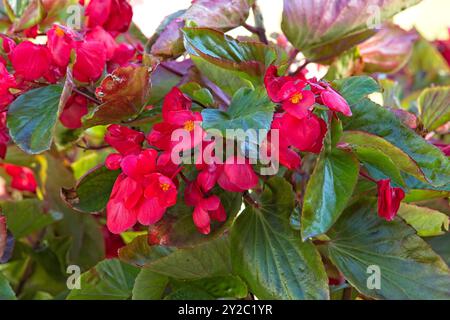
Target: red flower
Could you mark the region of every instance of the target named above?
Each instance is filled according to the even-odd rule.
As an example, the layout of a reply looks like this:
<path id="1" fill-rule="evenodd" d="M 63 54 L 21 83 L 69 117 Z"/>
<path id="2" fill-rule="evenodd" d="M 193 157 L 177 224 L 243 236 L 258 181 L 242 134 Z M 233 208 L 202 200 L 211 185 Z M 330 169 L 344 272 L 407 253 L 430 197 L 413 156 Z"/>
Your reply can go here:
<path id="1" fill-rule="evenodd" d="M 35 38 L 37 37 L 39 32 L 38 27 L 38 25 L 36 25 L 34 26 L 29 28 L 25 30 L 24 29 L 24 33 L 25 37 L 30 38 Z"/>
<path id="2" fill-rule="evenodd" d="M 10 74 L 9 73 L 4 64 L 0 63 L 0 112 L 3 112 L 10 103 L 14 100 L 14 96 L 10 93 L 10 89 L 16 87 L 16 82 L 14 76 Z"/>
<path id="3" fill-rule="evenodd" d="M 83 96 L 75 94 L 70 97 L 65 105 L 63 110 L 60 116 L 60 120 L 62 124 L 66 127 L 70 129 L 76 129 L 82 127 L 82 123 L 81 121 L 82 117 L 88 113 L 88 103 L 87 99 Z"/>
<path id="4" fill-rule="evenodd" d="M 199 123 L 202 121 L 202 117 L 200 113 L 194 112 L 190 110 L 192 103 L 178 88 L 174 87 L 166 96 L 162 108 L 163 122 L 157 124 L 153 126 L 152 130 L 147 137 L 147 141 L 152 145 L 166 151 L 171 150 L 176 146 L 180 147 L 180 151 L 187 150 L 195 147 L 201 143 L 205 134 Z M 189 134 L 189 139 L 184 139 L 180 138 L 180 141 L 172 141 L 172 133 L 177 129 L 185 130 L 185 132 Z"/>
<path id="5" fill-rule="evenodd" d="M 10 139 L 8 129 L 6 125 L 6 118 L 7 120 L 6 112 L 1 112 L 0 115 L 0 158 L 4 159 L 6 155 L 7 147 L 8 144 Z"/>
<path id="6" fill-rule="evenodd" d="M 145 139 L 144 134 L 124 126 L 114 124 L 107 127 L 107 132 L 105 137 L 105 141 L 123 155 L 134 154 L 138 154 L 141 150 L 142 144 Z"/>
<path id="7" fill-rule="evenodd" d="M 211 229 L 211 219 L 219 222 L 224 222 L 226 219 L 226 213 L 224 208 L 219 197 L 215 195 L 208 197 L 204 197 L 201 191 L 196 183 L 192 182 L 186 187 L 185 194 L 186 204 L 190 206 L 194 206 L 193 216 L 193 220 L 199 232 L 203 234 L 209 234 Z"/>
<path id="8" fill-rule="evenodd" d="M 275 102 L 282 102 L 282 106 L 285 111 L 300 119 L 307 116 L 315 102 L 315 96 L 311 91 L 303 90 L 306 87 L 307 83 L 299 78 L 291 77 L 278 77 L 277 72 L 277 68 L 274 66 L 270 66 L 267 71 L 264 80 L 269 97 Z"/>
<path id="9" fill-rule="evenodd" d="M 89 28 L 93 28 L 96 26 L 102 26 L 106 30 L 110 32 L 115 32 L 122 33 L 127 31 L 130 25 L 132 19 L 133 13 L 132 7 L 128 3 L 126 0 L 91 0 L 85 11 L 85 15 L 88 17 L 87 24 Z"/>
<path id="10" fill-rule="evenodd" d="M 395 188 L 391 187 L 389 178 L 384 180 L 380 180 L 377 182 L 378 196 L 378 215 L 388 221 L 392 221 L 396 215 L 398 211 L 401 201 L 404 199 L 405 195 L 404 191 L 400 188 Z"/>
<path id="11" fill-rule="evenodd" d="M 218 183 L 222 189 L 233 192 L 243 192 L 253 188 L 258 184 L 258 177 L 249 163 L 248 160 L 241 156 L 231 156 L 226 160 L 220 175 L 218 179 Z"/>
<path id="12" fill-rule="evenodd" d="M 323 140 L 327 131 L 327 126 L 324 120 L 311 113 L 306 117 L 302 119 L 299 119 L 287 113 L 280 118 L 280 140 L 285 139 L 287 144 L 293 146 L 299 150 L 305 152 L 320 153 L 323 145 Z"/>
<path id="13" fill-rule="evenodd" d="M 73 74 L 75 79 L 81 82 L 85 82 L 85 83 L 98 80 L 101 76 L 104 70 L 106 62 L 106 51 L 105 46 L 102 42 L 96 41 L 80 41 L 75 43 L 76 57 L 76 61 L 73 68 Z"/>
<path id="14" fill-rule="evenodd" d="M 118 250 L 122 248 L 125 244 L 123 240 L 120 235 L 112 234 L 105 225 L 102 229 L 103 236 L 105 247 L 105 255 L 106 259 L 113 259 L 118 257 Z"/>
<path id="15" fill-rule="evenodd" d="M 45 75 L 48 71 L 52 63 L 52 60 L 50 52 L 47 47 L 41 45 L 37 45 L 29 41 L 24 41 L 15 47 L 12 51 L 9 57 L 17 76 L 21 76 L 28 81 L 32 81 L 37 80 Z"/>
<path id="16" fill-rule="evenodd" d="M 274 103 L 281 103 L 284 110 L 293 116 L 301 119 L 308 116 L 315 103 L 323 104 L 333 111 L 340 112 L 347 116 L 351 116 L 352 114 L 349 106 L 345 99 L 330 87 L 326 82 L 313 79 L 306 80 L 301 73 L 297 77 L 287 76 L 278 77 L 276 66 L 270 66 L 265 75 L 264 81 L 268 95 Z M 307 85 L 310 85 L 311 90 L 304 90 Z"/>
<path id="17" fill-rule="evenodd" d="M 11 178 L 11 187 L 20 191 L 36 192 L 37 184 L 32 170 L 26 167 L 23 167 L 10 164 L 2 164 L 6 172 Z"/>
<path id="18" fill-rule="evenodd" d="M 58 66 L 62 68 L 66 68 L 70 62 L 71 52 L 73 48 L 73 37 L 72 33 L 65 28 L 61 26 L 55 24 L 47 33 L 47 46 L 49 49 L 53 59 L 54 63 Z"/>
<path id="19" fill-rule="evenodd" d="M 113 57 L 116 49 L 118 45 L 117 44 L 111 34 L 106 31 L 102 28 L 102 27 L 98 26 L 86 33 L 86 41 L 97 41 L 102 43 L 103 44 L 106 51 L 106 59 L 109 60 Z"/>
<path id="20" fill-rule="evenodd" d="M 133 59 L 136 53 L 136 49 L 132 46 L 124 43 L 120 43 L 116 48 L 114 52 L 114 54 L 110 61 L 110 63 L 121 67 L 126 65 L 129 61 Z"/>
<path id="21" fill-rule="evenodd" d="M 177 194 L 177 190 L 175 185 L 171 179 L 159 173 L 155 172 L 156 166 L 157 151 L 151 149 L 147 149 L 138 154 L 131 154 L 124 157 L 120 163 L 123 173 L 120 174 L 114 185 L 110 199 L 107 205 L 107 225 L 109 230 L 113 233 L 120 233 L 130 228 L 138 222 L 144 225 L 149 225 L 158 222 L 164 214 L 167 208 L 173 206 L 176 202 Z"/>

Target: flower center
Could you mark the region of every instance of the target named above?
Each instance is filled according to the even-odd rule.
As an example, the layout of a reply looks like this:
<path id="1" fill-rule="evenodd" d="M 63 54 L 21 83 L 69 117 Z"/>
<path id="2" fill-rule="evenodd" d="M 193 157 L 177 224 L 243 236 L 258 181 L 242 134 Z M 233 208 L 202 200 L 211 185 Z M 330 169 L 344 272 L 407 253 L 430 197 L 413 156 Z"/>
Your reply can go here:
<path id="1" fill-rule="evenodd" d="M 302 99 L 303 97 L 302 93 L 298 92 L 299 93 L 295 93 L 290 99 L 291 103 L 295 104 L 299 103 Z"/>
<path id="2" fill-rule="evenodd" d="M 190 132 L 194 130 L 194 121 L 190 120 L 189 120 L 185 122 L 184 125 L 184 129 Z"/>
<path id="3" fill-rule="evenodd" d="M 169 190 L 170 188 L 170 184 L 168 183 L 160 183 L 160 188 L 165 192 Z"/>
<path id="4" fill-rule="evenodd" d="M 56 27 L 55 30 L 56 35 L 59 37 L 63 37 L 65 34 L 64 30 L 62 28 L 58 27 Z"/>

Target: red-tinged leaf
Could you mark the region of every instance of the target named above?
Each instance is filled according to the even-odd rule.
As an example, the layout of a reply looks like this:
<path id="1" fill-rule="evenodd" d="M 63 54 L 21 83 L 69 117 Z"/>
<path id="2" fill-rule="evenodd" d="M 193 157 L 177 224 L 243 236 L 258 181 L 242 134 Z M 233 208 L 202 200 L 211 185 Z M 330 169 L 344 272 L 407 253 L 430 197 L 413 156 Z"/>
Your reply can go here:
<path id="1" fill-rule="evenodd" d="M 129 66 L 116 69 L 111 75 L 106 77 L 96 91 L 96 95 L 103 104 L 99 105 L 84 122 L 85 127 L 89 127 L 97 125 L 116 123 L 130 120 L 139 113 L 144 106 L 147 98 L 150 86 L 150 76 L 149 69 L 144 66 L 137 67 L 135 66 Z"/>
<path id="2" fill-rule="evenodd" d="M 38 24 L 45 18 L 46 14 L 45 9 L 41 0 L 32 0 L 27 7 L 23 13 L 20 18 L 19 18 L 14 21 L 13 28 L 14 32 L 19 32 L 34 26 Z"/>
<path id="3" fill-rule="evenodd" d="M 418 38 L 418 35 L 416 31 L 406 31 L 399 27 L 392 24 L 388 24 L 374 36 L 358 46 L 359 51 L 364 63 L 364 71 L 370 73 L 379 72 L 388 73 L 397 71 L 406 64 L 411 55 L 413 45 Z"/>
<path id="4" fill-rule="evenodd" d="M 196 26 L 213 28 L 224 32 L 230 30 L 239 26 L 246 21 L 253 0 L 238 0 L 234 1 L 224 0 L 197 0 L 186 10 L 181 10 L 174 13 L 165 18 L 160 26 L 156 36 L 149 41 L 149 46 L 153 55 L 167 57 L 180 55 L 184 52 L 182 35 L 180 29 L 185 26 L 185 22 L 189 21 L 194 22 Z"/>
<path id="5" fill-rule="evenodd" d="M 378 24 L 390 18 L 395 14 L 408 7 L 416 4 L 421 0 L 363 0 L 359 1 L 349 0 L 319 0 L 315 1 L 293 0 L 284 0 L 282 28 L 289 41 L 297 48 L 303 51 L 310 60 L 325 60 L 333 57 L 370 37 L 374 32 Z"/>

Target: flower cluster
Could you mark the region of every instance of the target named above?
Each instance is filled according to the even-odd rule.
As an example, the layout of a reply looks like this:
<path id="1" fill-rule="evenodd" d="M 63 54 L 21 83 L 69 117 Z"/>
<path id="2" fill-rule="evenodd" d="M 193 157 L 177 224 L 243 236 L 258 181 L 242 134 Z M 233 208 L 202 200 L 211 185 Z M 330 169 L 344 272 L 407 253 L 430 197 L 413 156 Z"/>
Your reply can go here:
<path id="1" fill-rule="evenodd" d="M 18 43 L 5 35 L 1 35 L 0 42 L 1 46 L 0 65 L 0 157 L 4 157 L 4 150 L 9 140 L 6 127 L 3 118 L 7 107 L 16 97 L 33 88 L 44 85 L 56 83 L 65 76 L 68 68 L 70 68 L 74 78 L 79 84 L 88 84 L 98 80 L 103 74 L 105 69 L 110 72 L 118 67 L 141 61 L 142 57 L 139 52 L 143 51 L 142 44 L 117 43 L 118 34 L 128 31 L 132 17 L 132 9 L 126 0 L 91 0 L 85 11 L 87 23 L 82 30 L 74 30 L 66 26 L 55 24 L 46 33 L 46 43 L 41 44 L 42 41 L 35 42 L 28 40 Z M 88 113 L 88 100 L 79 94 L 73 94 L 67 102 L 60 117 L 62 124 L 68 128 L 73 129 L 81 127 L 81 118 Z M 26 37 L 33 38 L 38 36 L 38 25 L 24 31 Z"/>
<path id="2" fill-rule="evenodd" d="M 301 163 L 300 157 L 292 148 L 305 152 L 319 153 L 323 145 L 323 140 L 327 131 L 327 126 L 324 120 L 313 113 L 315 106 L 319 105 L 323 105 L 333 112 L 338 112 L 348 116 L 352 115 L 349 105 L 328 83 L 314 79 L 307 79 L 300 73 L 296 76 L 278 76 L 278 69 L 274 66 L 270 66 L 265 75 L 264 81 L 268 95 L 273 102 L 280 104 L 283 112 L 277 113 L 272 124 L 272 129 L 278 129 L 280 137 L 279 158 L 280 163 L 290 169 L 294 169 L 299 167 Z"/>
<path id="3" fill-rule="evenodd" d="M 192 101 L 175 87 L 165 97 L 162 110 L 163 121 L 155 125 L 145 138 L 150 148 L 143 149 L 144 134 L 124 126 L 116 125 L 109 126 L 105 140 L 119 152 L 109 155 L 105 164 L 108 169 L 113 170 L 121 169 L 122 172 L 116 182 L 107 207 L 108 227 L 111 232 L 119 233 L 133 226 L 137 221 L 144 225 L 154 224 L 160 220 L 167 209 L 175 204 L 177 200 L 177 189 L 179 176 L 185 180 L 187 184 L 184 195 L 186 205 L 194 207 L 193 214 L 193 221 L 201 233 L 208 234 L 211 229 L 211 220 L 222 222 L 226 220 L 226 212 L 218 196 L 211 193 L 216 184 L 228 192 L 242 192 L 255 187 L 258 183 L 258 178 L 248 160 L 241 156 L 230 156 L 223 162 L 213 154 L 210 161 L 202 161 L 196 165 L 197 177 L 189 182 L 182 172 L 183 167 L 176 164 L 172 161 L 172 155 L 175 149 L 181 151 L 198 148 L 202 151 L 214 143 L 204 139 L 206 135 L 201 126 L 202 117 L 200 113 L 192 111 Z M 193 139 L 174 141 L 172 135 L 176 129 L 183 131 Z"/>

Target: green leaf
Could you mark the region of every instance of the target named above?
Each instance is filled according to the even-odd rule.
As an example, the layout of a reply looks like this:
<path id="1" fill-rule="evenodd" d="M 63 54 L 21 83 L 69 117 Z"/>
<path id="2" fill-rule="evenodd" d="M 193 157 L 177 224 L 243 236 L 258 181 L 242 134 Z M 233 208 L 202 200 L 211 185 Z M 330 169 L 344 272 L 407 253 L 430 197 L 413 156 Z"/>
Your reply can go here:
<path id="1" fill-rule="evenodd" d="M 44 213 L 44 204 L 42 201 L 35 199 L 26 199 L 19 201 L 14 201 L 0 202 L 0 206 L 3 210 L 3 212 L 7 218 L 7 222 L 8 228 L 13 234 L 16 239 L 19 239 L 29 235 L 49 225 L 62 218 L 60 214 L 56 213 Z"/>
<path id="2" fill-rule="evenodd" d="M 449 217 L 445 214 L 435 210 L 423 207 L 407 204 L 402 203 L 398 212 L 398 215 L 402 218 L 417 231 L 419 236 L 424 237 L 435 236 L 444 234 L 445 232 L 449 230 Z"/>
<path id="3" fill-rule="evenodd" d="M 13 28 L 14 32 L 20 32 L 32 27 L 40 23 L 44 19 L 46 15 L 45 8 L 41 0 L 31 0 L 28 5 L 24 11 L 20 16 L 20 18 L 16 19 L 13 24 Z"/>
<path id="4" fill-rule="evenodd" d="M 16 300 L 16 296 L 7 279 L 3 276 L 1 272 L 0 273 L 0 300 Z"/>
<path id="5" fill-rule="evenodd" d="M 359 170 L 359 164 L 353 154 L 335 148 L 330 154 L 323 152 L 320 156 L 315 168 L 308 182 L 305 192 L 301 220 L 302 239 L 307 239 L 325 233 L 329 229 L 340 216 L 352 194 L 357 181 Z"/>
<path id="6" fill-rule="evenodd" d="M 158 300 L 162 298 L 165 290 L 169 282 L 169 278 L 163 275 L 161 275 L 149 269 L 141 269 L 136 279 L 132 293 L 132 300 Z"/>
<path id="7" fill-rule="evenodd" d="M 205 28 L 183 28 L 185 46 L 189 54 L 193 56 L 198 56 L 211 63 L 223 68 L 240 72 L 241 77 L 251 81 L 254 85 L 258 85 L 262 84 L 262 78 L 267 67 L 273 63 L 279 64 L 277 52 L 273 48 L 261 43 L 255 42 L 241 42 L 230 37 L 216 30 Z"/>
<path id="8" fill-rule="evenodd" d="M 62 87 L 57 85 L 50 85 L 50 86 L 34 89 L 27 92 L 21 95 L 9 106 L 7 123 L 11 137 L 16 144 L 23 150 L 28 153 L 37 154 L 49 149 L 51 145 L 60 107 L 60 100 L 62 93 Z"/>
<path id="9" fill-rule="evenodd" d="M 289 223 L 289 218 L 294 208 L 294 195 L 291 186 L 283 179 L 276 176 L 268 180 L 260 199 L 258 208 L 248 206 L 238 217 L 231 231 L 232 255 L 234 271 L 247 282 L 251 292 L 255 294 L 259 299 L 328 299 L 329 295 L 326 274 L 319 255 L 311 242 L 302 242 L 298 231 L 293 230 Z"/>
<path id="10" fill-rule="evenodd" d="M 421 0 L 368 0 L 362 1 L 344 0 L 337 2 L 333 0 L 324 0 L 317 3 L 311 3 L 300 0 L 284 0 L 282 27 L 283 32 L 292 44 L 303 52 L 308 59 L 322 60 L 329 59 L 363 41 L 375 33 L 375 26 L 388 19 L 402 10 L 419 2 Z"/>
<path id="11" fill-rule="evenodd" d="M 177 300 L 194 299 L 202 300 L 225 299 L 242 299 L 248 296 L 248 290 L 246 284 L 238 276 L 232 275 L 225 276 L 211 277 L 190 281 L 179 281 L 171 280 L 171 286 L 173 290 L 169 295 L 164 298 L 167 300 Z"/>
<path id="12" fill-rule="evenodd" d="M 394 163 L 398 169 L 415 177 L 422 181 L 427 182 L 422 171 L 414 160 L 412 160 L 410 156 L 402 150 L 386 140 L 376 135 L 361 131 L 346 131 L 343 135 L 341 141 L 349 144 L 355 151 L 357 155 L 362 156 L 364 160 L 368 161 L 372 165 L 376 165 L 377 160 L 381 160 L 377 168 L 381 171 L 388 173 L 387 171 L 390 167 L 385 161 L 381 164 L 382 158 L 377 159 L 373 157 L 369 159 L 362 154 L 366 149 L 380 152 L 384 155 L 387 156 L 391 163 Z M 403 178 L 399 177 L 394 172 L 395 176 L 386 175 L 389 177 L 398 180 L 399 184 L 403 184 Z"/>
<path id="13" fill-rule="evenodd" d="M 444 235 L 435 237 L 427 238 L 426 241 L 436 253 L 437 253 L 442 257 L 449 267 L 450 267 L 450 232 L 446 232 Z"/>
<path id="14" fill-rule="evenodd" d="M 445 87 L 438 87 L 426 89 L 422 92 L 418 100 L 419 114 L 421 120 L 427 130 L 432 131 L 436 129 L 450 121 L 450 86 Z"/>
<path id="15" fill-rule="evenodd" d="M 366 76 L 356 76 L 338 80 L 334 80 L 333 84 L 340 93 L 346 100 L 350 106 L 353 106 L 372 93 L 382 91 L 379 85 L 373 78 Z"/>
<path id="16" fill-rule="evenodd" d="M 265 89 L 261 88 L 254 90 L 243 88 L 238 91 L 233 98 L 227 112 L 215 109 L 203 109 L 202 114 L 203 120 L 202 125 L 205 130 L 212 129 L 219 129 L 225 137 L 227 128 L 236 130 L 240 129 L 246 131 L 250 129 L 257 130 L 262 129 L 269 130 L 272 122 L 275 105 L 271 102 L 267 96 Z"/>
<path id="17" fill-rule="evenodd" d="M 125 300 L 131 297 L 134 284 L 139 272 L 139 269 L 121 262 L 115 258 L 111 260 L 105 260 L 96 265 L 95 267 L 87 272 L 82 274 L 80 279 L 81 283 L 81 289 L 72 289 L 67 298 L 67 300 Z"/>
<path id="18" fill-rule="evenodd" d="M 46 194 L 45 199 L 52 211 L 59 212 L 63 215 L 63 219 L 54 224 L 52 227 L 59 236 L 72 238 L 72 244 L 68 256 L 69 263 L 79 265 L 84 271 L 92 267 L 104 258 L 105 253 L 104 242 L 100 225 L 95 217 L 90 215 L 82 214 L 70 208 L 63 200 L 60 194 L 62 188 L 68 189 L 75 184 L 72 173 L 65 167 L 63 161 L 50 155 L 46 155 L 43 171 L 41 175 L 45 183 Z"/>
<path id="19" fill-rule="evenodd" d="M 66 202 L 75 209 L 84 212 L 93 213 L 100 212 L 105 209 L 114 184 L 120 173 L 120 170 L 114 171 L 108 170 L 104 165 L 100 165 L 89 172 L 78 181 L 77 185 L 73 188 L 67 189 L 63 188 L 61 192 Z"/>
<path id="20" fill-rule="evenodd" d="M 205 242 L 191 247 L 181 248 L 158 246 L 150 246 L 148 243 L 148 236 L 140 236 L 119 251 L 119 255 L 122 260 L 128 263 L 151 270 L 159 274 L 165 275 L 173 278 L 186 280 L 191 279 L 197 279 L 219 275 L 228 274 L 231 272 L 231 263 L 229 241 L 227 237 L 222 237 Z"/>
<path id="21" fill-rule="evenodd" d="M 416 235 L 414 230 L 398 218 L 391 222 L 385 221 L 377 216 L 377 200 L 365 198 L 355 203 L 347 209 L 328 235 L 332 239 L 328 244 L 329 254 L 333 262 L 344 275 L 347 280 L 364 295 L 379 299 L 391 299 L 395 300 L 412 299 L 450 299 L 450 274 L 447 265 L 420 237 Z M 368 289 L 371 274 L 369 266 L 378 266 L 380 271 L 380 288 Z"/>
<path id="22" fill-rule="evenodd" d="M 441 186 L 447 184 L 450 179 L 450 165 L 449 161 L 440 150 L 429 143 L 401 123 L 401 121 L 392 113 L 388 110 L 367 99 L 366 98 L 352 107 L 353 116 L 343 120 L 344 126 L 344 130 L 354 130 L 363 131 L 381 137 L 402 150 L 412 158 L 421 169 L 425 176 L 432 185 L 437 186 Z"/>
<path id="23" fill-rule="evenodd" d="M 195 65 L 200 71 L 202 75 L 203 75 L 215 84 L 227 94 L 232 97 L 239 89 L 244 88 L 254 88 L 252 82 L 246 79 L 241 76 L 240 72 L 220 67 L 201 58 L 202 57 L 192 56 L 191 58 Z"/>

